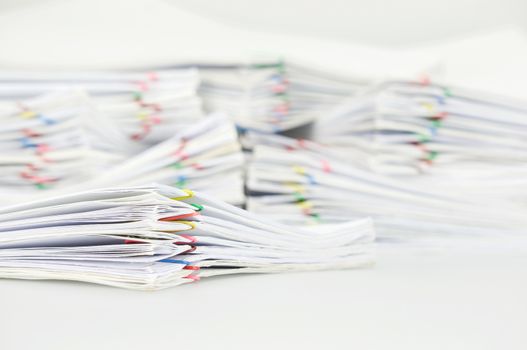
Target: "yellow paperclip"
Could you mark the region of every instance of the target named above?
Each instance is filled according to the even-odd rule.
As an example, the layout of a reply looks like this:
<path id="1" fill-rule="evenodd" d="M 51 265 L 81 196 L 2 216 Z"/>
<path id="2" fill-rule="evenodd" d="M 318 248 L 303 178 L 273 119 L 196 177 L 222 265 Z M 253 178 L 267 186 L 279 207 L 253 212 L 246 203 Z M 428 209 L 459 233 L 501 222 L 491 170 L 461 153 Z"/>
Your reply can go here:
<path id="1" fill-rule="evenodd" d="M 146 112 L 142 111 L 137 114 L 137 118 L 140 120 L 145 120 L 147 119 L 149 115 Z"/>
<path id="2" fill-rule="evenodd" d="M 184 192 L 187 193 L 187 196 L 177 197 L 170 198 L 173 200 L 177 200 L 179 201 L 194 197 L 194 195 L 193 191 L 187 189 L 183 189 Z"/>
<path id="3" fill-rule="evenodd" d="M 187 230 L 183 230 L 181 231 L 185 231 L 194 230 L 196 227 L 196 223 L 191 221 L 174 221 L 174 223 L 181 223 L 191 226 L 191 228 Z"/>
<path id="4" fill-rule="evenodd" d="M 427 111 L 433 112 L 434 110 L 434 106 L 430 103 L 422 103 L 422 106 L 426 108 L 427 109 L 429 110 Z"/>
<path id="5" fill-rule="evenodd" d="M 297 202 L 296 205 L 302 209 L 304 209 L 304 210 L 313 208 L 313 204 L 311 202 L 307 201 L 303 201 L 301 202 Z"/>
<path id="6" fill-rule="evenodd" d="M 27 119 L 33 118 L 38 114 L 32 111 L 27 110 L 20 113 L 20 117 Z"/>
<path id="7" fill-rule="evenodd" d="M 306 172 L 304 167 L 298 166 L 293 166 L 293 170 L 297 173 L 301 175 L 305 175 Z"/>
<path id="8" fill-rule="evenodd" d="M 305 193 L 306 192 L 305 187 L 299 184 L 293 183 L 286 183 L 285 185 L 290 188 L 295 192 L 301 193 Z"/>

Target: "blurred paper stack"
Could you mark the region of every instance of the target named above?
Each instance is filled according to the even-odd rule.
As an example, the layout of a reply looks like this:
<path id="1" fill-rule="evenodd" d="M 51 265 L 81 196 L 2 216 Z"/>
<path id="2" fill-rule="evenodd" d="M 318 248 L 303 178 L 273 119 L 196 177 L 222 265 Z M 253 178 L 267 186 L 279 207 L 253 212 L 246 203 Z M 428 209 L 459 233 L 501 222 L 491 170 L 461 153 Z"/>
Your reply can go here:
<path id="1" fill-rule="evenodd" d="M 116 166 L 88 182 L 81 185 L 77 188 L 85 189 L 114 186 L 133 186 L 151 183 L 159 183 L 184 188 L 189 187 L 214 196 L 222 200 L 235 205 L 242 205 L 245 199 L 244 194 L 244 159 L 235 126 L 225 115 L 218 114 L 210 116 L 178 133 L 172 137 Z"/>
<path id="2" fill-rule="evenodd" d="M 93 100 L 94 113 L 98 113 L 108 123 L 112 123 L 120 133 L 118 142 L 107 141 L 107 147 L 113 147 L 114 152 L 132 154 L 171 137 L 174 133 L 192 124 L 203 117 L 201 102 L 196 92 L 200 82 L 199 73 L 194 69 L 174 69 L 158 71 L 88 71 L 76 72 L 58 71 L 54 72 L 38 71 L 13 72 L 5 71 L 0 73 L 0 97 L 9 100 L 17 100 L 50 92 L 74 89 L 83 89 Z"/>
<path id="3" fill-rule="evenodd" d="M 344 80 L 321 72 L 278 61 L 276 62 L 234 66 L 200 66 L 203 82 L 200 89 L 200 93 L 203 97 L 206 109 L 213 111 L 223 111 L 233 116 L 235 123 L 243 130 L 256 130 L 275 133 L 293 129 L 310 123 L 332 108 L 335 104 L 352 95 L 365 86 L 364 82 Z"/>
<path id="4" fill-rule="evenodd" d="M 63 91 L 20 102 L 0 101 L 0 119 L 2 126 L 0 133 L 0 146 L 2 150 L 0 154 L 0 192 L 8 196 L 3 203 L 9 202 L 13 197 L 31 194 L 44 190 L 65 188 L 96 175 L 101 168 L 122 158 L 118 156 L 93 147 L 93 139 L 87 128 L 92 111 L 89 100 L 85 95 L 76 91 Z"/>
<path id="5" fill-rule="evenodd" d="M 455 190 L 448 190 L 385 175 L 374 173 L 365 167 L 363 161 L 355 162 L 353 156 L 346 160 L 334 155 L 332 150 L 309 141 L 292 139 L 276 135 L 247 134 L 245 143 L 254 149 L 248 171 L 247 186 L 249 193 L 247 205 L 248 210 L 285 223 L 299 225 L 323 223 L 327 224 L 365 217 L 373 217 L 380 242 L 400 243 L 413 246 L 440 247 L 444 246 L 475 247 L 479 244 L 486 250 L 504 243 L 511 247 L 512 238 L 525 237 L 527 223 L 523 206 L 503 198 L 487 202 L 483 206 L 478 198 L 467 197 Z M 524 239 L 522 249 L 527 247 Z"/>
<path id="6" fill-rule="evenodd" d="M 377 172 L 398 175 L 429 173 L 444 174 L 470 169 L 478 170 L 503 166 L 516 166 L 525 164 L 527 160 L 527 104 L 481 93 L 431 84 L 421 84 L 409 82 L 394 82 L 379 85 L 364 94 L 338 106 L 335 110 L 317 123 L 314 133 L 315 140 L 337 149 L 341 147 L 343 154 L 352 148 L 368 154 L 372 168 Z"/>

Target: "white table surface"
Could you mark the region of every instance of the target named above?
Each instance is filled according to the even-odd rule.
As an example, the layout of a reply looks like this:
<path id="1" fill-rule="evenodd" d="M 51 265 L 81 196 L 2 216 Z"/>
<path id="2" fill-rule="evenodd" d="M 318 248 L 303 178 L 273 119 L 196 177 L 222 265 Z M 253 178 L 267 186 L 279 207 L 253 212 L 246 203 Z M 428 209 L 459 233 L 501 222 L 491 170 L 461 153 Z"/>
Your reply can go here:
<path id="1" fill-rule="evenodd" d="M 527 349 L 527 257 L 501 256 L 464 256 L 458 255 L 404 256 L 382 255 L 374 268 L 355 270 L 265 275 L 250 275 L 218 277 L 158 292 L 141 292 L 70 282 L 0 280 L 0 349 L 184 349 L 212 348 L 217 349 L 442 349 Z"/>

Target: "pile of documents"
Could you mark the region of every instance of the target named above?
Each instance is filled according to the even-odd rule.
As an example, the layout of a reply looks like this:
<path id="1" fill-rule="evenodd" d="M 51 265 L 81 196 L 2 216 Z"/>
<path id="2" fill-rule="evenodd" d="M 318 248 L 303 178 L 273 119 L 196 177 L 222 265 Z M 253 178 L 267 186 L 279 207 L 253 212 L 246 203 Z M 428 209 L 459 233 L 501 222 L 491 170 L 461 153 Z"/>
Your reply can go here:
<path id="1" fill-rule="evenodd" d="M 128 288 L 149 290 L 165 288 L 220 274 L 325 269 L 361 266 L 373 262 L 374 223 L 382 246 L 487 249 L 491 251 L 513 247 L 527 252 L 525 204 L 527 196 L 527 104 L 427 82 L 391 81 L 369 87 L 365 81 L 346 80 L 302 66 L 274 61 L 249 65 L 215 65 L 147 71 L 98 72 L 0 72 L 0 193 L 6 197 L 0 212 L 0 277 L 77 280 Z M 278 135 L 286 130 L 290 135 L 303 134 L 315 141 Z M 216 112 L 204 117 L 201 100 L 205 109 Z M 243 154 L 238 132 L 247 151 Z"/>
<path id="2" fill-rule="evenodd" d="M 0 131 L 0 145 L 3 151 L 0 157 L 0 194 L 17 194 L 8 197 L 4 204 L 18 203 L 51 195 L 65 194 L 71 191 L 92 189 L 102 186 L 128 186 L 156 182 L 181 187 L 191 187 L 200 191 L 209 192 L 220 199 L 236 205 L 243 205 L 243 159 L 234 125 L 226 116 L 204 118 L 197 90 L 200 81 L 198 70 L 191 68 L 169 70 L 84 72 L 0 72 L 0 118 L 3 126 Z"/>
<path id="3" fill-rule="evenodd" d="M 523 33 L 507 31 L 404 50 L 375 48 L 278 33 L 249 32 L 170 8 L 164 1 L 152 6 L 142 0 L 129 2 L 69 3 L 68 13 L 79 18 L 104 18 L 81 23 L 83 33 L 87 27 L 108 34 L 72 49 L 62 43 L 71 41 L 72 33 L 56 31 L 64 12 L 46 7 L 4 13 L 0 22 L 3 53 L 0 58 L 2 67 L 73 67 L 73 71 L 0 71 L 0 273 L 0 278 L 74 280 L 142 290 L 155 290 L 191 282 L 213 275 L 359 267 L 374 262 L 374 228 L 381 248 L 405 254 L 407 248 L 502 252 L 506 249 L 527 253 L 527 103 L 449 85 L 456 84 L 524 98 L 526 48 Z M 127 70 L 76 71 L 74 67 L 104 68 L 114 66 Z M 142 44 L 139 51 L 135 45 L 114 46 L 132 37 Z M 423 81 L 408 81 L 423 73 Z M 166 30 L 157 30 L 160 17 Z M 153 25 L 128 26 L 139 21 Z M 145 8 L 156 15 L 144 17 Z M 508 59 L 496 59 L 492 51 Z"/>
<path id="4" fill-rule="evenodd" d="M 370 168 L 376 172 L 397 175 L 411 175 L 427 173 L 456 175 L 460 170 L 474 169 L 480 173 L 501 167 L 522 166 L 527 160 L 527 104 L 481 93 L 427 83 L 403 82 L 387 82 L 379 85 L 337 107 L 334 111 L 318 121 L 314 130 L 314 139 L 346 154 L 351 148 L 355 152 L 362 152 L 367 155 Z"/>
<path id="5" fill-rule="evenodd" d="M 204 119 L 192 126 L 184 129 L 165 141 L 156 145 L 95 177 L 90 181 L 81 184 L 77 187 L 69 190 L 92 189 L 101 187 L 120 186 L 135 186 L 147 183 L 159 183 L 184 188 L 191 188 L 212 195 L 217 198 L 232 204 L 240 206 L 244 203 L 244 168 L 245 160 L 234 124 L 224 114 L 215 114 Z"/>
<path id="6" fill-rule="evenodd" d="M 330 229 L 308 230 L 279 225 L 204 195 L 161 185 L 113 188 L 80 192 L 0 209 L 0 278 L 74 280 L 144 290 L 155 290 L 191 282 L 214 275 L 239 273 L 280 272 L 299 270 L 346 268 L 368 265 L 372 262 L 374 232 L 369 219 L 363 219 Z"/>
<path id="7" fill-rule="evenodd" d="M 241 130 L 256 130 L 275 133 L 293 129 L 311 123 L 323 114 L 333 108 L 335 104 L 363 89 L 366 83 L 362 81 L 352 81 L 341 79 L 330 74 L 279 61 L 246 65 L 222 66 L 199 66 L 203 82 L 199 91 L 204 100 L 205 108 L 210 111 L 222 111 L 230 114 Z"/>
<path id="8" fill-rule="evenodd" d="M 133 186 L 156 182 L 183 188 L 189 187 L 212 195 L 229 203 L 240 206 L 244 204 L 244 169 L 245 159 L 240 146 L 235 126 L 229 118 L 222 114 L 216 114 L 203 119 L 194 125 L 178 131 L 174 129 L 174 136 L 134 156 L 126 157 L 98 149 L 88 142 L 76 146 L 73 141 L 89 140 L 92 134 L 83 129 L 81 124 L 73 124 L 78 130 L 65 129 L 72 141 L 64 146 L 64 150 L 56 149 L 54 143 L 47 144 L 46 152 L 41 152 L 38 146 L 42 138 L 40 134 L 26 142 L 34 142 L 35 146 L 24 150 L 14 149 L 12 155 L 5 155 L 0 166 L 5 169 L 0 188 L 0 193 L 9 194 L 17 194 L 4 200 L 4 204 L 13 204 L 77 191 L 116 186 Z M 55 114 L 44 114 L 50 119 Z M 26 157 L 23 152 L 28 152 Z"/>
<path id="9" fill-rule="evenodd" d="M 17 101 L 47 93 L 75 89 L 81 89 L 91 97 L 94 111 L 106 120 L 106 123 L 112 123 L 119 132 L 119 138 L 131 141 L 137 145 L 120 142 L 113 151 L 134 154 L 138 148 L 143 149 L 164 140 L 173 135 L 174 131 L 193 124 L 203 116 L 201 102 L 196 93 L 200 82 L 199 75 L 196 69 L 179 69 L 143 71 L 61 72 L 31 71 L 18 72 L 4 71 L 0 72 L 0 99 Z"/>
<path id="10" fill-rule="evenodd" d="M 111 163 L 123 159 L 117 154 L 108 152 L 101 148 L 94 148 L 93 144 L 102 145 L 101 138 L 89 132 L 91 122 L 101 128 L 101 135 L 111 133 L 111 128 L 105 128 L 104 119 L 100 120 L 93 114 L 87 98 L 84 94 L 73 91 L 50 94 L 22 102 L 0 101 L 0 149 L 0 192 L 7 197 L 4 204 L 11 199 L 13 194 L 20 196 L 48 189 L 64 188 L 95 176 L 101 168 Z"/>
<path id="11" fill-rule="evenodd" d="M 505 195 L 495 196 L 482 207 L 479 197 L 466 196 L 464 191 L 458 192 L 459 188 L 450 189 L 446 186 L 436 188 L 429 183 L 408 181 L 408 178 L 398 178 L 372 172 L 359 156 L 343 159 L 330 148 L 308 141 L 289 138 L 283 136 L 251 133 L 245 135 L 244 144 L 253 150 L 248 170 L 247 187 L 249 194 L 247 210 L 285 223 L 298 225 L 341 222 L 366 217 L 373 218 L 380 242 L 401 243 L 408 245 L 437 246 L 454 245 L 465 239 L 474 246 L 482 242 L 498 241 L 507 242 L 507 238 L 525 237 L 527 224 L 524 206 L 526 200 L 511 201 Z"/>

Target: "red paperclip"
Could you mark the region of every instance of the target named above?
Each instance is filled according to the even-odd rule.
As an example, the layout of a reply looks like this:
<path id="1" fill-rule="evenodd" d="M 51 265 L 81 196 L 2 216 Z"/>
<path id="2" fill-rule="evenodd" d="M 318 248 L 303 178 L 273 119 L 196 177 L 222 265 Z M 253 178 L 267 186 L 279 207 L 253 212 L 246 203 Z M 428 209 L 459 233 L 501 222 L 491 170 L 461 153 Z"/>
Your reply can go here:
<path id="1" fill-rule="evenodd" d="M 135 240 L 129 239 L 125 239 L 124 242 L 126 244 L 132 244 L 143 243 L 143 242 Z"/>
<path id="2" fill-rule="evenodd" d="M 50 149 L 49 145 L 42 143 L 40 145 L 39 143 L 36 149 L 37 154 L 42 154 L 50 151 Z"/>
<path id="3" fill-rule="evenodd" d="M 28 138 L 37 137 L 38 137 L 42 135 L 28 128 L 24 128 L 26 129 L 22 129 L 23 134 Z"/>
<path id="4" fill-rule="evenodd" d="M 183 252 L 182 254 L 186 254 L 194 252 L 197 248 L 196 246 L 192 246 L 191 248 Z M 175 242 L 176 245 L 180 245 L 180 242 Z M 181 244 L 188 244 L 186 243 L 182 243 L 181 241 Z"/>
<path id="5" fill-rule="evenodd" d="M 149 121 L 150 120 L 152 124 L 157 125 L 155 124 L 160 124 L 162 120 L 161 119 L 158 115 L 153 115 L 149 117 Z"/>
<path id="6" fill-rule="evenodd" d="M 199 212 L 191 212 L 193 213 L 184 214 L 176 216 L 167 217 L 159 219 L 159 221 L 175 221 L 199 215 Z"/>
<path id="7" fill-rule="evenodd" d="M 140 91 L 144 92 L 148 90 L 149 88 L 148 84 L 147 83 L 147 82 L 142 81 L 138 81 L 134 83 L 138 86 L 138 87 Z"/>
<path id="8" fill-rule="evenodd" d="M 431 80 L 429 75 L 425 73 L 426 74 L 422 74 L 419 80 L 419 83 L 424 86 L 427 86 L 431 84 Z"/>
<path id="9" fill-rule="evenodd" d="M 196 243 L 197 242 L 197 238 L 193 236 L 184 234 L 180 234 L 180 236 L 189 240 L 190 240 L 191 245 L 192 243 Z"/>
<path id="10" fill-rule="evenodd" d="M 190 274 L 190 275 L 183 277 L 189 279 L 190 279 L 194 281 L 199 281 L 200 279 L 200 277 L 199 276 Z"/>
<path id="11" fill-rule="evenodd" d="M 148 80 L 153 81 L 158 81 L 159 79 L 159 78 L 156 72 L 150 72 L 147 74 Z"/>
<path id="12" fill-rule="evenodd" d="M 322 168 L 324 172 L 328 173 L 332 172 L 330 171 L 332 170 L 330 165 L 328 161 L 324 159 L 321 160 L 322 166 Z"/>
<path id="13" fill-rule="evenodd" d="M 441 120 L 445 119 L 448 115 L 448 112 L 444 111 L 442 112 L 441 112 L 432 117 L 432 119 L 437 120 Z"/>
<path id="14" fill-rule="evenodd" d="M 174 153 L 175 156 L 180 156 L 184 159 L 186 159 L 185 155 L 183 155 L 183 151 L 186 146 L 187 142 L 188 141 L 184 138 L 181 138 L 181 139 L 180 143 L 178 147 Z"/>

